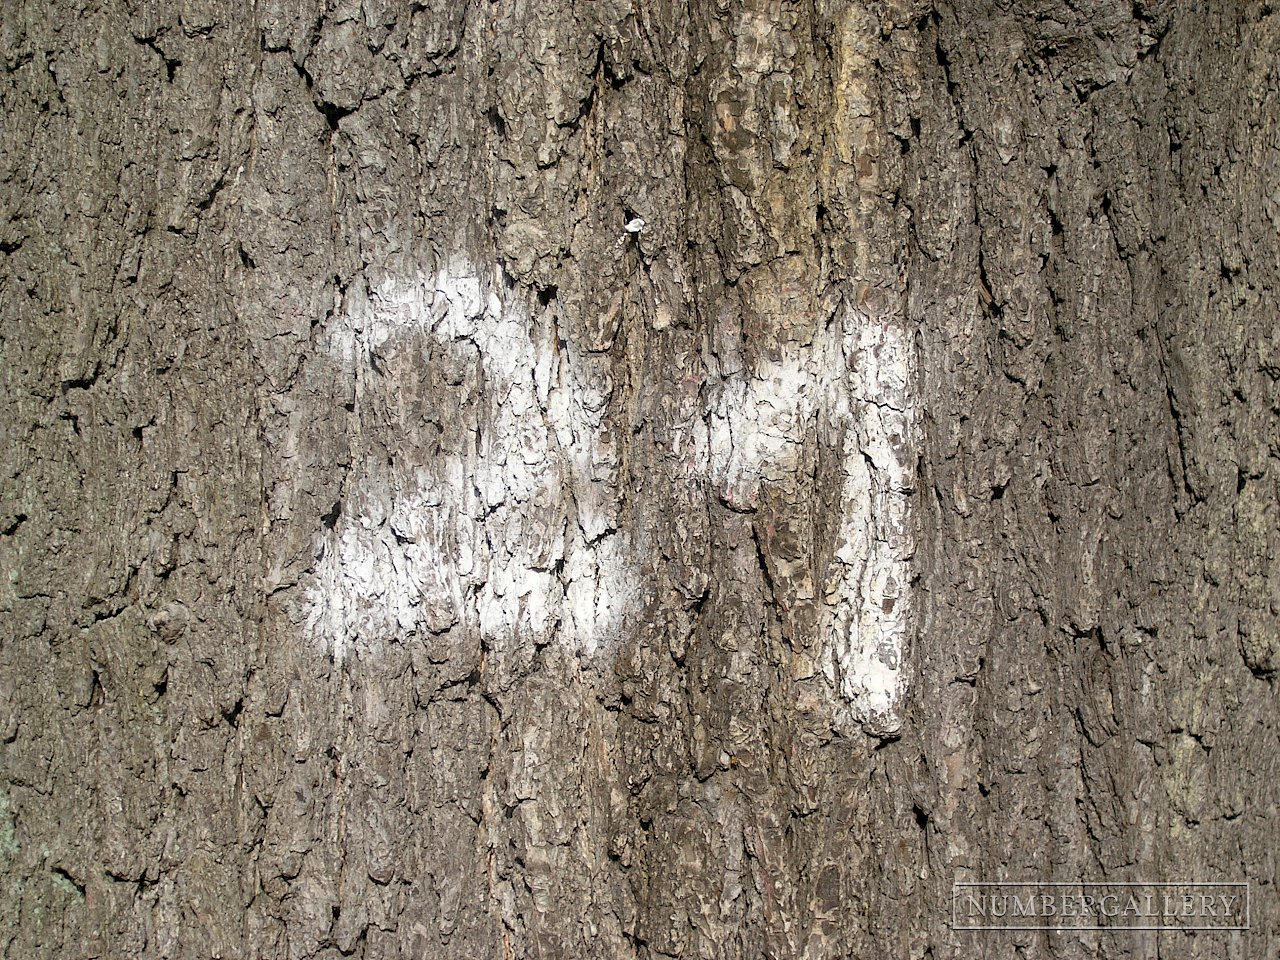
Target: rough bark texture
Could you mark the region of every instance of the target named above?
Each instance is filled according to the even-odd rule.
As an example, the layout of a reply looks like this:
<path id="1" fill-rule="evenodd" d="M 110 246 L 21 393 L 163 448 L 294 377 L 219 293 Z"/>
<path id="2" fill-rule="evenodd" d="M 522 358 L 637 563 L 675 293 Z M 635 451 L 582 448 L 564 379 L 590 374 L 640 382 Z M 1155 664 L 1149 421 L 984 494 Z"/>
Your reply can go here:
<path id="1" fill-rule="evenodd" d="M 657 0 L 14 2 L 1 8 L 0 203 L 5 468 L 0 476 L 0 954 L 21 957 L 1274 957 L 1280 949 L 1277 873 L 1280 478 L 1280 16 L 1266 3 Z M 953 879 L 1232 879 L 1253 884 L 1253 930 L 1228 936 L 960 934 L 949 927 Z"/>

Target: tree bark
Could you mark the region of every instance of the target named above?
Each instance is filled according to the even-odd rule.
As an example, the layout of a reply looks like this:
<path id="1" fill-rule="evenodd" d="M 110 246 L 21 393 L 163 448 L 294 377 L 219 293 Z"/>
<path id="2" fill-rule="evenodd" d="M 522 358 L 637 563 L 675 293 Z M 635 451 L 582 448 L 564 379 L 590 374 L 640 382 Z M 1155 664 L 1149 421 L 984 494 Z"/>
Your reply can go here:
<path id="1" fill-rule="evenodd" d="M 8 957 L 626 957 L 1264 957 L 1280 952 L 1276 670 L 1280 662 L 1280 325 L 1280 15 L 1261 2 L 705 0 L 270 1 L 18 3 L 1 9 L 0 267 L 6 466 L 0 473 L 0 953 Z M 1231 935 L 963 933 L 950 920 L 954 880 L 1231 880 L 1251 884 L 1251 930 Z"/>

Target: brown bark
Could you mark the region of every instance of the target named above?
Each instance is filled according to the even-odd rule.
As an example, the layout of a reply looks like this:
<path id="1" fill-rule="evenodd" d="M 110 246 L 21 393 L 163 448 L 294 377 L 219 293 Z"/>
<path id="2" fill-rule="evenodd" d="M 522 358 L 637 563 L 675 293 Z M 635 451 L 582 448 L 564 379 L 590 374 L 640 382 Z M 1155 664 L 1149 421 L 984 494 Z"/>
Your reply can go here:
<path id="1" fill-rule="evenodd" d="M 1267 3 L 711 1 L 127 3 L 5 4 L 0 163 L 5 466 L 0 479 L 0 953 L 8 957 L 1262 957 L 1276 954 L 1278 576 L 1280 18 Z M 1234 935 L 961 934 L 950 927 L 954 879 L 1233 880 L 1252 884 L 1252 930 Z"/>

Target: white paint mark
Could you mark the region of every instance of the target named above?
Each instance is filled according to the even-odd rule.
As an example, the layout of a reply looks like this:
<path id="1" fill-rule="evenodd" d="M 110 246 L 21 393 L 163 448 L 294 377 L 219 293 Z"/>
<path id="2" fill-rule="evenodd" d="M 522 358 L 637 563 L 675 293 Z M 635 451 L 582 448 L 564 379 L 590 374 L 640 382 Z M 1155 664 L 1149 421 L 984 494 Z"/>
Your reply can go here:
<path id="1" fill-rule="evenodd" d="M 386 465 L 371 457 L 351 477 L 342 519 L 321 538 L 318 567 L 309 589 L 307 630 L 340 660 L 354 647 L 371 656 L 380 644 L 421 631 L 475 630 L 495 650 L 557 638 L 589 654 L 615 636 L 637 593 L 631 539 L 617 531 L 613 492 L 593 478 L 614 465 L 609 445 L 601 441 L 606 400 L 598 382 L 590 387 L 523 310 L 503 302 L 468 263 L 452 263 L 432 278 L 386 280 L 355 300 L 331 341 L 342 367 L 357 380 L 361 404 L 395 405 L 399 392 L 415 388 L 404 376 L 426 376 L 427 357 L 397 376 L 369 375 L 367 356 L 409 349 L 416 338 L 424 348 L 472 358 L 454 409 L 441 416 L 466 438 L 461 452 L 423 457 L 421 464 Z M 391 428 L 435 436 L 435 427 L 426 423 L 400 423 Z"/>
<path id="2" fill-rule="evenodd" d="M 858 720 L 876 732 L 891 735 L 900 730 L 907 647 L 913 614 L 909 588 L 914 547 L 910 510 L 914 482 L 916 415 L 910 402 L 914 367 L 913 350 L 904 332 L 894 323 L 858 318 L 849 411 L 851 428 L 845 432 L 843 509 L 837 547 L 827 581 L 824 625 L 832 654 L 827 666 L 828 675 Z"/>
<path id="3" fill-rule="evenodd" d="M 495 651 L 556 639 L 590 655 L 618 637 L 637 601 L 640 544 L 618 530 L 617 454 L 604 416 L 612 391 L 609 358 L 555 349 L 552 330 L 501 298 L 473 266 L 455 261 L 430 278 L 390 278 L 357 296 L 331 338 L 341 367 L 357 379 L 359 403 L 397 408 L 398 394 L 443 357 L 453 362 L 458 409 L 447 412 L 448 429 L 458 435 L 450 448 L 390 466 L 371 456 L 352 475 L 343 516 L 321 539 L 317 572 L 308 591 L 308 630 L 341 660 L 353 647 L 370 656 L 380 644 L 421 631 L 475 630 Z M 818 435 L 834 446 L 843 474 L 835 543 L 819 595 L 820 663 L 843 715 L 886 735 L 898 730 L 913 612 L 909 588 L 914 545 L 910 515 L 917 416 L 911 401 L 916 367 L 909 339 L 898 324 L 849 311 L 810 343 L 787 343 L 775 357 L 727 376 L 690 453 L 726 503 L 743 511 L 757 508 L 761 486 L 795 479 L 805 439 Z M 397 376 L 368 374 L 369 355 L 393 357 L 416 350 L 419 358 Z M 413 436 L 435 428 L 402 421 L 393 427 Z"/>
<path id="4" fill-rule="evenodd" d="M 837 444 L 844 474 L 836 546 L 825 579 L 820 619 L 823 670 L 849 717 L 887 735 L 898 730 L 904 683 L 903 668 L 912 615 L 909 588 L 914 544 L 909 512 L 914 480 L 913 455 L 916 415 L 910 401 L 914 374 L 913 352 L 903 331 L 892 321 L 873 320 L 850 310 L 844 321 L 806 344 L 784 344 L 781 356 L 727 378 L 710 416 L 707 437 L 711 476 L 721 499 L 737 510 L 756 509 L 761 485 L 794 479 L 803 442 L 816 428 Z"/>

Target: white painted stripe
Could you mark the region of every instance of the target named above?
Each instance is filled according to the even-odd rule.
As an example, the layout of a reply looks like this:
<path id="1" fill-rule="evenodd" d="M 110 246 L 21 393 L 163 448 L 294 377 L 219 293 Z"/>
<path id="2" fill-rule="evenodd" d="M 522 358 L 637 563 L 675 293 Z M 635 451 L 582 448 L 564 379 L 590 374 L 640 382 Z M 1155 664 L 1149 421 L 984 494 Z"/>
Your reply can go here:
<path id="1" fill-rule="evenodd" d="M 412 280 L 386 279 L 365 297 L 357 297 L 331 339 L 340 367 L 361 381 L 364 394 L 388 403 L 404 383 L 362 374 L 370 350 L 384 350 L 417 336 L 435 344 L 473 351 L 478 362 L 464 393 L 478 397 L 479 447 L 473 434 L 464 453 L 403 475 L 366 463 L 353 473 L 343 516 L 334 530 L 323 537 L 317 572 L 307 592 L 307 631 L 340 662 L 354 646 L 367 657 L 388 639 L 423 630 L 439 633 L 461 622 L 496 647 L 558 637 L 589 654 L 617 634 L 638 590 L 627 537 L 617 530 L 608 500 L 593 489 L 592 471 L 610 455 L 597 444 L 605 406 L 597 389 L 578 383 L 570 360 L 554 351 L 524 311 L 500 301 L 484 278 L 466 264 L 453 264 L 433 277 Z"/>
<path id="2" fill-rule="evenodd" d="M 475 354 L 475 365 L 461 391 L 479 400 L 480 443 L 401 476 L 370 466 L 354 473 L 343 518 L 322 538 L 320 563 L 308 593 L 308 631 L 340 661 L 353 646 L 370 656 L 380 642 L 415 631 L 440 632 L 461 623 L 497 646 L 559 639 L 588 654 L 617 637 L 639 594 L 637 543 L 616 529 L 615 452 L 602 440 L 608 387 L 551 342 L 552 332 L 515 305 L 503 303 L 481 271 L 457 261 L 431 277 L 385 280 L 365 296 L 353 295 L 351 307 L 331 336 L 340 366 L 361 380 L 363 395 L 389 402 L 399 382 L 365 374 L 368 353 L 414 341 Z M 914 542 L 910 512 L 918 422 L 913 403 L 915 364 L 911 341 L 895 320 L 870 318 L 851 309 L 807 344 L 786 344 L 778 357 L 725 377 L 692 453 L 723 500 L 740 510 L 755 509 L 762 485 L 794 479 L 803 442 L 813 429 L 841 447 L 834 452 L 843 468 L 837 536 L 820 595 L 821 663 L 841 717 L 889 734 L 899 728 L 913 607 L 910 589 Z"/>

